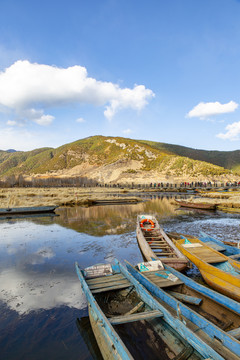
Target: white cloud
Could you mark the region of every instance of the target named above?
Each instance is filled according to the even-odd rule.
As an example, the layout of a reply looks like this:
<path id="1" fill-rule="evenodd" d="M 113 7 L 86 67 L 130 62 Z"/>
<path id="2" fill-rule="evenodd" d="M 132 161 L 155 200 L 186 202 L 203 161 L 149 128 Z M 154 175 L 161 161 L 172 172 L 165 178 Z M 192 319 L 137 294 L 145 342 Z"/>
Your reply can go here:
<path id="1" fill-rule="evenodd" d="M 227 125 L 225 129 L 226 131 L 226 133 L 220 133 L 216 135 L 217 137 L 225 140 L 227 139 L 233 141 L 239 140 L 240 136 L 240 122 L 234 122 L 234 123 Z"/>
<path id="2" fill-rule="evenodd" d="M 128 129 L 123 130 L 124 135 L 125 134 L 129 134 L 132 133 L 132 130 L 128 128 Z"/>
<path id="3" fill-rule="evenodd" d="M 15 127 L 13 123 L 11 127 L 0 127 L 0 132 L 1 136 L 0 143 L 0 150 L 5 150 L 11 148 L 18 150 L 26 151 L 46 146 L 49 146 L 49 144 L 53 144 L 54 136 L 48 134 L 40 135 L 39 133 L 30 131 L 22 127 Z"/>
<path id="4" fill-rule="evenodd" d="M 38 118 L 33 120 L 38 124 L 41 125 L 46 126 L 52 123 L 52 122 L 54 118 L 53 116 L 49 115 L 43 115 Z"/>
<path id="5" fill-rule="evenodd" d="M 46 274 L 37 277 L 31 276 L 26 272 L 21 271 L 14 269 L 8 269 L 0 273 L 1 280 L 0 289 L 0 300 L 5 303 L 6 303 L 9 308 L 16 311 L 20 314 L 26 314 L 32 311 L 36 311 L 40 309 L 46 309 L 46 310 L 54 308 L 58 306 L 67 306 L 81 309 L 86 307 L 86 299 L 81 289 L 79 281 L 66 275 L 64 276 L 55 274 L 51 276 L 51 279 L 47 279 Z"/>
<path id="6" fill-rule="evenodd" d="M 120 88 L 119 85 L 109 82 L 99 81 L 88 76 L 86 68 L 77 65 L 67 68 L 60 68 L 43 64 L 31 63 L 26 60 L 19 60 L 9 67 L 0 73 L 0 108 L 4 107 L 11 110 L 16 113 L 17 117 L 21 119 L 24 117 L 37 123 L 43 125 L 49 124 L 54 118 L 53 116 L 44 114 L 43 108 L 54 106 L 62 106 L 73 103 L 91 104 L 97 106 L 105 106 L 104 114 L 110 121 L 117 111 L 128 107 L 135 110 L 140 110 L 145 107 L 154 94 L 151 89 L 146 89 L 144 85 L 135 85 L 133 89 L 127 88 Z"/>
<path id="7" fill-rule="evenodd" d="M 80 123 L 84 123 L 86 121 L 84 119 L 80 117 L 81 118 L 76 119 L 76 122 Z"/>
<path id="8" fill-rule="evenodd" d="M 7 123 L 7 125 L 12 126 L 18 125 L 16 124 L 18 123 L 14 120 L 8 120 Z"/>
<path id="9" fill-rule="evenodd" d="M 210 116 L 218 115 L 219 114 L 233 112 L 237 109 L 238 105 L 238 104 L 233 101 L 228 102 L 230 103 L 222 104 L 218 102 L 212 102 L 204 103 L 202 102 L 195 106 L 192 110 L 188 112 L 187 117 L 191 118 L 194 117 L 199 117 L 200 119 L 204 119 Z"/>

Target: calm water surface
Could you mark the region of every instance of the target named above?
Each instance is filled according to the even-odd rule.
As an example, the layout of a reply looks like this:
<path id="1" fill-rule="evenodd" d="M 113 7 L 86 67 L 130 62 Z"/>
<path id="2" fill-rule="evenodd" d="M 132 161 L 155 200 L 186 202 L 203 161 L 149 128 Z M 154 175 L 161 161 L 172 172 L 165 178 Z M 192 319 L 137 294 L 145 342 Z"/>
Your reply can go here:
<path id="1" fill-rule="evenodd" d="M 87 315 L 86 300 L 81 290 L 79 281 L 75 273 L 74 262 L 77 261 L 81 267 L 86 267 L 96 263 L 111 262 L 116 258 L 122 261 L 126 259 L 134 264 L 142 260 L 135 234 L 136 216 L 141 213 L 151 213 L 157 217 L 165 231 L 175 231 L 198 235 L 203 231 L 221 239 L 240 240 L 239 230 L 240 220 L 240 215 L 230 215 L 218 212 L 175 211 L 167 198 L 155 196 L 152 200 L 135 205 L 125 205 L 99 206 L 87 208 L 76 207 L 72 208 L 61 208 L 57 210 L 59 216 L 53 217 L 39 217 L 20 219 L 6 219 L 0 221 L 0 343 L 1 359 L 82 359 L 102 359 L 94 341 Z"/>

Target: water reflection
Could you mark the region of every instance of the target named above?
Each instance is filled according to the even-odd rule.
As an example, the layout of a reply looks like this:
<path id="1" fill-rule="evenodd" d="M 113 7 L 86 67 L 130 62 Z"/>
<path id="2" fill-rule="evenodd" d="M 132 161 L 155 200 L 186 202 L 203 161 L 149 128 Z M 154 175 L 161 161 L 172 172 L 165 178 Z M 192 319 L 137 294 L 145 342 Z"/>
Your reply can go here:
<path id="1" fill-rule="evenodd" d="M 159 218 L 163 218 L 171 216 L 177 216 L 175 208 L 165 197 L 161 200 L 157 199 L 136 204 L 130 205 L 118 205 L 98 206 L 86 208 L 77 207 L 69 208 L 62 208 L 56 211 L 60 216 L 54 220 L 55 222 L 74 230 L 96 236 L 102 236 L 108 234 L 122 234 L 131 231 L 135 231 L 136 221 L 137 215 L 141 213 L 157 214 Z"/>
<path id="2" fill-rule="evenodd" d="M 230 215 L 222 213 L 199 213 L 192 211 L 176 211 L 170 200 L 163 198 L 130 205 L 112 205 L 87 208 L 76 207 L 57 209 L 59 216 L 55 217 L 41 217 L 37 218 L 4 220 L 0 221 L 0 232 L 1 236 L 0 249 L 0 339 L 1 357 L 5 359 L 42 359 L 46 357 L 53 359 L 84 359 L 89 360 L 94 358 L 76 326 L 76 319 L 87 315 L 86 300 L 75 273 L 74 262 L 77 261 L 83 268 L 96 263 L 111 262 L 117 257 L 121 262 L 125 259 L 134 264 L 142 261 L 135 234 L 136 216 L 141 213 L 150 213 L 156 216 L 165 230 L 189 233 L 198 235 L 201 230 L 220 238 L 232 238 L 239 239 L 239 215 Z"/>

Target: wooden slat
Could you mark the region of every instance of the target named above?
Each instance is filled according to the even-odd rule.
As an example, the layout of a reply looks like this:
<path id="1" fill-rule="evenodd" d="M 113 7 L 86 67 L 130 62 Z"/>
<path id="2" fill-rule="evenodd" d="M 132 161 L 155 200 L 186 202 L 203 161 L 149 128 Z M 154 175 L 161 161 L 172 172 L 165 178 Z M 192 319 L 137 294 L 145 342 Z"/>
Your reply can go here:
<path id="1" fill-rule="evenodd" d="M 160 249 L 166 250 L 167 249 L 172 249 L 168 246 L 164 245 L 152 245 L 151 243 L 151 249 L 157 249 L 155 250 Z"/>
<path id="2" fill-rule="evenodd" d="M 166 246 L 162 246 L 152 245 L 151 248 L 153 250 L 161 250 L 161 249 L 165 251 L 168 251 L 168 249 L 170 253 L 171 252 L 171 248 L 170 248 Z"/>
<path id="3" fill-rule="evenodd" d="M 220 262 L 224 262 L 227 260 L 220 254 L 218 254 L 213 251 L 210 249 L 203 246 L 204 247 L 195 247 L 197 248 L 192 247 L 187 248 L 187 252 L 188 250 L 190 253 L 195 255 L 200 258 L 204 261 L 208 263 L 215 263 Z"/>
<path id="4" fill-rule="evenodd" d="M 89 286 L 90 290 L 96 289 L 99 288 L 103 288 L 110 287 L 114 285 L 121 285 L 130 284 L 130 282 L 126 279 L 121 279 L 123 280 L 113 281 L 105 283 L 90 284 Z"/>
<path id="5" fill-rule="evenodd" d="M 163 313 L 159 310 L 154 310 L 150 311 L 139 313 L 123 316 L 116 316 L 108 319 L 112 325 L 114 325 L 126 323 L 143 320 L 150 319 L 163 316 Z"/>
<path id="6" fill-rule="evenodd" d="M 168 246 L 170 247 L 169 244 L 168 244 L 165 242 L 157 242 L 151 241 L 153 242 L 149 241 L 148 242 L 149 246 L 153 245 Z"/>
<path id="7" fill-rule="evenodd" d="M 240 339 L 240 328 L 239 328 L 232 330 L 228 331 L 228 334 L 236 338 L 236 339 Z"/>
<path id="8" fill-rule="evenodd" d="M 169 293 L 170 295 L 175 297 L 177 299 L 183 301 L 187 303 L 196 305 L 200 305 L 200 304 L 202 301 L 202 299 L 197 297 L 191 296 L 184 294 L 179 293 L 171 291 L 168 291 L 168 295 Z"/>
<path id="9" fill-rule="evenodd" d="M 117 285 L 109 287 L 100 288 L 96 289 L 91 290 L 92 294 L 100 293 L 108 291 L 123 289 L 128 287 L 132 285 L 129 283 L 127 284 Z"/>
<path id="10" fill-rule="evenodd" d="M 155 236 L 157 237 L 151 236 L 145 236 L 145 239 L 151 238 L 154 239 L 161 239 L 164 237 L 160 236 Z"/>
<path id="11" fill-rule="evenodd" d="M 125 277 L 121 274 L 115 274 L 117 275 L 112 275 L 100 277 L 88 279 L 86 279 L 86 281 L 88 285 L 92 284 L 103 283 L 115 281 L 125 279 Z"/>
<path id="12" fill-rule="evenodd" d="M 164 256 L 169 255 L 173 255 L 173 253 L 171 252 L 160 252 L 154 251 L 154 254 Z"/>

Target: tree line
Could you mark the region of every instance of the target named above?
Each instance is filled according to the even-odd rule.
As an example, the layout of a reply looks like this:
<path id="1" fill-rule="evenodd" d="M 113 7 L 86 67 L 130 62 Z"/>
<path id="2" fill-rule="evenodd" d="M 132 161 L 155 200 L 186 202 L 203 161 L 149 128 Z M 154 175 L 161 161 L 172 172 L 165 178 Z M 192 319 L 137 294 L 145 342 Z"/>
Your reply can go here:
<path id="1" fill-rule="evenodd" d="M 12 175 L 6 177 L 0 181 L 0 188 L 19 187 L 90 187 L 97 186 L 98 182 L 96 180 L 90 179 L 86 177 L 45 177 L 39 178 L 37 177 L 26 180 L 22 174 L 16 176 Z"/>

